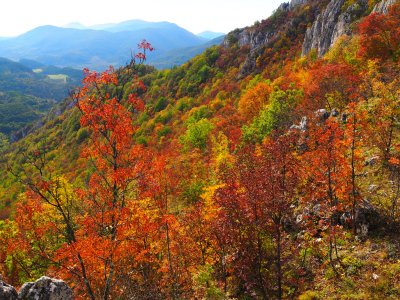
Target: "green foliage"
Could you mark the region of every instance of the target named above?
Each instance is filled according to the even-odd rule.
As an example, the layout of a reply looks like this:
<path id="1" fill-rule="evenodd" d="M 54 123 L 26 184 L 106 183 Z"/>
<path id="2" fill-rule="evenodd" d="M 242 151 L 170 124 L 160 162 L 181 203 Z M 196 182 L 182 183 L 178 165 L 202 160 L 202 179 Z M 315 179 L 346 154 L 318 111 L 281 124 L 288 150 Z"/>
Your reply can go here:
<path id="1" fill-rule="evenodd" d="M 196 122 L 189 124 L 187 128 L 186 133 L 182 136 L 181 136 L 180 140 L 186 150 L 190 148 L 197 148 L 201 150 L 206 150 L 207 144 L 209 134 L 214 127 L 214 125 L 207 119 L 203 118 Z"/>
<path id="2" fill-rule="evenodd" d="M 145 112 L 141 113 L 143 114 L 140 114 L 136 122 L 136 123 L 140 125 L 146 122 L 150 119 L 149 115 Z"/>
<path id="3" fill-rule="evenodd" d="M 7 147 L 9 143 L 8 139 L 6 135 L 0 132 L 0 152 L 4 151 Z"/>
<path id="4" fill-rule="evenodd" d="M 247 84 L 245 90 L 246 91 L 250 89 L 255 87 L 258 83 L 263 82 L 269 84 L 272 82 L 268 79 L 269 80 L 265 80 L 265 78 L 263 78 L 261 74 L 256 74 Z"/>
<path id="5" fill-rule="evenodd" d="M 350 38 L 346 36 L 341 36 L 335 43 L 333 47 L 325 54 L 325 58 L 332 63 L 339 62 L 343 60 L 347 63 L 356 67 L 360 67 L 361 61 L 358 56 L 359 46 L 358 44 L 359 42 L 357 37 Z"/>
<path id="6" fill-rule="evenodd" d="M 186 122 L 188 124 L 195 123 L 203 119 L 209 118 L 211 116 L 211 112 L 209 108 L 205 105 L 201 105 L 201 106 L 194 108 L 190 111 L 189 116 L 189 117 Z"/>
<path id="7" fill-rule="evenodd" d="M 185 97 L 180 99 L 177 102 L 176 107 L 179 111 L 183 112 L 189 109 L 193 106 L 193 99 Z"/>
<path id="8" fill-rule="evenodd" d="M 211 265 L 205 265 L 201 266 L 197 273 L 193 277 L 195 285 L 194 289 L 195 289 L 197 293 L 201 295 L 203 300 L 221 300 L 226 299 L 224 292 L 218 287 L 213 277 L 213 269 Z"/>
<path id="9" fill-rule="evenodd" d="M 81 144 L 84 141 L 89 137 L 89 133 L 87 129 L 85 128 L 80 128 L 77 133 L 77 139 L 76 137 L 77 143 Z"/>
<path id="10" fill-rule="evenodd" d="M 148 145 L 148 139 L 144 136 L 138 136 L 136 139 L 137 143 L 141 145 L 146 146 Z"/>
<path id="11" fill-rule="evenodd" d="M 79 85 L 82 78 L 82 71 L 68 68 L 62 68 L 44 66 L 34 72 L 28 67 L 19 63 L 8 60 L 0 57 L 0 131 L 8 136 L 20 130 L 32 122 L 38 120 L 46 114 L 55 104 L 68 96 L 68 91 L 71 87 Z M 29 61 L 26 61 L 29 66 Z"/>
<path id="12" fill-rule="evenodd" d="M 171 127 L 167 126 L 163 126 L 158 132 L 157 134 L 159 138 L 163 136 L 167 136 L 168 134 L 172 133 L 172 131 Z"/>
<path id="13" fill-rule="evenodd" d="M 345 0 L 345 1 L 341 8 L 342 12 L 346 11 L 349 7 L 357 2 L 357 0 Z M 357 3 L 356 5 L 358 5 Z"/>
<path id="14" fill-rule="evenodd" d="M 369 10 L 367 11 L 371 12 L 375 6 L 377 4 L 382 0 L 368 0 L 368 6 Z"/>
<path id="15" fill-rule="evenodd" d="M 355 274 L 360 270 L 363 265 L 362 261 L 360 259 L 353 257 L 347 256 L 349 257 L 345 257 L 342 261 L 343 264 L 346 269 L 346 273 L 349 275 Z"/>
<path id="16" fill-rule="evenodd" d="M 159 112 L 163 110 L 167 107 L 169 103 L 167 99 L 164 97 L 160 97 L 155 104 L 154 107 L 155 112 Z"/>
<path id="17" fill-rule="evenodd" d="M 195 182 L 187 184 L 186 183 L 182 194 L 182 199 L 187 203 L 194 203 L 200 200 L 201 199 L 201 195 L 204 193 L 204 189 L 206 185 L 203 181 L 195 181 Z"/>
<path id="18" fill-rule="evenodd" d="M 41 117 L 56 103 L 52 100 L 44 99 L 33 96 L 21 94 L 17 92 L 0 92 L 0 132 L 10 136 L 12 132 L 18 131 L 24 127 L 29 123 L 39 119 Z"/>
<path id="19" fill-rule="evenodd" d="M 38 255 L 32 256 L 30 255 L 29 251 L 19 250 L 15 250 L 2 259 L 4 259 L 4 265 L 6 269 L 1 272 L 7 272 L 11 274 L 14 274 L 21 284 L 22 283 L 30 281 L 35 280 L 44 274 L 49 265 L 50 264 Z M 10 240 L 17 237 L 19 233 L 18 227 L 15 222 L 11 221 L 6 221 L 0 220 L 0 241 L 5 241 Z M 4 245 L 0 245 L 0 252 L 2 247 L 8 247 L 5 243 Z"/>
<path id="20" fill-rule="evenodd" d="M 155 123 L 160 123 L 165 124 L 167 123 L 173 118 L 174 114 L 173 110 L 171 109 L 167 109 L 169 110 L 164 110 L 160 112 L 156 115 L 155 120 L 154 118 Z"/>
<path id="21" fill-rule="evenodd" d="M 237 43 L 238 42 L 238 38 L 237 36 L 239 32 L 239 31 L 237 28 L 236 30 L 229 33 L 226 38 L 227 41 L 229 46 L 231 47 Z"/>
<path id="22" fill-rule="evenodd" d="M 194 96 L 200 91 L 200 87 L 204 84 L 211 78 L 214 73 L 213 64 L 216 58 L 215 51 L 210 50 L 196 57 L 191 61 L 187 65 L 186 73 L 183 80 L 179 80 L 177 93 L 181 96 Z"/>
<path id="23" fill-rule="evenodd" d="M 273 131 L 280 130 L 285 130 L 290 123 L 291 125 L 291 112 L 299 101 L 302 95 L 302 92 L 296 89 L 284 91 L 277 88 L 270 94 L 268 103 L 261 111 L 259 115 L 253 121 L 250 125 L 246 125 L 242 127 L 243 136 L 243 140 L 249 142 L 260 142 Z"/>

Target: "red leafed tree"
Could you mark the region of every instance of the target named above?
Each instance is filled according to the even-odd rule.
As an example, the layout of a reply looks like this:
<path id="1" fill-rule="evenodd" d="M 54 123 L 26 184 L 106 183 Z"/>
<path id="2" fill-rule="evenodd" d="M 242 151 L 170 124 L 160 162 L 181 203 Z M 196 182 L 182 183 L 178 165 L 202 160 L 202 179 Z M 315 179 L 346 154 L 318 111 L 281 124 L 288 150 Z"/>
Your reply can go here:
<path id="1" fill-rule="evenodd" d="M 274 140 L 268 140 L 258 149 L 254 151 L 250 148 L 244 149 L 238 158 L 238 164 L 224 176 L 225 186 L 216 192 L 216 201 L 221 208 L 219 212 L 221 222 L 217 222 L 221 227 L 220 231 L 225 233 L 230 238 L 225 238 L 231 260 L 227 268 L 232 270 L 237 274 L 238 286 L 242 285 L 250 295 L 256 295 L 263 299 L 276 298 L 281 299 L 285 297 L 284 290 L 289 283 L 285 277 L 285 270 L 289 261 L 288 254 L 291 250 L 291 243 L 285 228 L 285 221 L 289 216 L 295 202 L 296 189 L 300 178 L 300 168 L 291 136 L 284 136 Z"/>
<path id="2" fill-rule="evenodd" d="M 356 72 L 348 65 L 344 63 L 332 64 L 324 64 L 321 62 L 315 65 L 310 71 L 310 78 L 304 88 L 305 100 L 303 105 L 304 113 L 327 107 L 330 110 L 334 108 L 343 108 L 352 100 L 357 99 L 357 89 L 360 82 L 360 79 Z"/>
<path id="3" fill-rule="evenodd" d="M 145 188 L 142 197 L 149 198 L 148 204 L 152 211 L 152 215 L 156 220 L 158 230 L 158 234 L 155 238 L 155 244 L 158 249 L 159 257 L 159 268 L 162 274 L 160 282 L 160 285 L 165 295 L 171 299 L 179 299 L 185 291 L 183 291 L 187 278 L 187 270 L 181 270 L 182 267 L 179 242 L 181 238 L 180 225 L 176 217 L 173 213 L 173 199 L 177 196 L 179 182 L 178 171 L 175 164 L 173 163 L 177 155 L 174 151 L 167 151 L 163 154 L 160 153 L 154 157 L 151 163 L 151 167 L 146 176 Z"/>
<path id="4" fill-rule="evenodd" d="M 391 59 L 394 61 L 398 61 L 400 54 L 400 4 L 395 4 L 390 7 L 388 14 L 382 14 L 374 13 L 367 17 L 359 24 L 360 44 L 360 53 L 363 57 L 375 59 Z"/>
<path id="5" fill-rule="evenodd" d="M 146 51 L 154 50 L 148 42 L 142 41 L 139 45 L 141 52 L 132 57 L 131 62 L 124 68 L 118 70 L 110 69 L 101 73 L 86 71 L 82 88 L 72 96 L 82 115 L 80 124 L 91 132 L 90 140 L 81 155 L 89 161 L 88 168 L 92 173 L 86 186 L 77 190 L 72 189 L 70 184 L 49 172 L 44 152 L 34 153 L 30 170 L 36 170 L 37 175 L 20 177 L 32 191 L 26 195 L 27 202 L 18 209 L 22 212 L 33 207 L 32 221 L 18 217 L 20 237 L 30 243 L 36 239 L 35 249 L 52 265 L 51 271 L 73 283 L 77 297 L 96 299 L 114 299 L 118 297 L 129 297 L 140 292 L 144 298 L 156 299 L 159 294 L 155 284 L 151 284 L 153 273 L 150 247 L 147 241 L 156 227 L 152 219 L 146 215 L 146 211 L 137 199 L 139 187 L 148 166 L 148 152 L 141 146 L 136 146 L 132 137 L 137 128 L 132 124 L 137 113 L 145 107 L 140 95 L 145 89 L 144 85 L 138 78 L 141 63 L 146 59 Z M 38 211 L 43 215 L 42 219 L 38 218 Z M 43 239 L 45 247 L 41 246 Z"/>
<path id="6" fill-rule="evenodd" d="M 341 127 L 339 121 L 335 118 L 330 118 L 322 124 L 314 124 L 310 121 L 307 144 L 307 150 L 302 157 L 302 164 L 305 171 L 306 179 L 304 183 L 303 204 L 306 212 L 303 213 L 303 219 L 309 231 L 319 235 L 327 239 L 329 260 L 332 269 L 338 274 L 336 269 L 334 255 L 338 256 L 336 244 L 337 234 L 340 228 L 338 222 L 338 214 L 346 208 L 348 197 L 350 190 L 347 180 L 350 177 L 351 171 L 346 159 L 346 155 L 347 146 L 344 140 L 344 131 Z"/>
<path id="7" fill-rule="evenodd" d="M 133 136 L 136 129 L 133 124 L 134 113 L 143 109 L 144 105 L 138 94 L 146 89 L 141 81 L 137 80 L 135 58 L 141 63 L 145 60 L 146 50 L 153 50 L 149 43 L 142 41 L 138 47 L 143 51 L 136 55 L 125 69 L 115 71 L 111 68 L 100 74 L 86 70 L 86 75 L 83 88 L 75 95 L 77 106 L 82 113 L 81 125 L 90 129 L 91 133 L 91 142 L 82 154 L 93 163 L 95 171 L 89 181 L 88 187 L 78 193 L 85 204 L 86 213 L 82 219 L 82 228 L 78 231 L 80 238 L 75 247 L 83 249 L 90 246 L 92 252 L 86 261 L 100 296 L 105 300 L 118 295 L 113 293 L 115 283 L 124 272 L 129 265 L 134 270 L 137 263 L 129 264 L 130 257 L 134 256 L 141 257 L 147 252 L 146 245 L 143 241 L 146 237 L 149 224 L 143 223 L 139 219 L 141 208 L 135 201 L 138 186 L 147 166 L 146 157 L 146 151 L 143 147 L 134 145 Z M 132 90 L 127 99 L 124 98 L 124 93 L 127 89 Z"/>
<path id="8" fill-rule="evenodd" d="M 361 191 L 359 185 L 359 179 L 364 163 L 365 159 L 363 151 L 363 146 L 365 146 L 364 133 L 366 126 L 366 115 L 364 110 L 360 109 L 360 105 L 353 102 L 348 105 L 348 113 L 349 115 L 346 121 L 344 132 L 344 137 L 347 148 L 347 162 L 350 169 L 350 173 L 347 179 L 347 185 L 349 189 L 348 204 L 351 209 L 351 213 L 353 234 L 356 235 L 358 227 L 356 216 L 359 205 L 362 199 Z"/>

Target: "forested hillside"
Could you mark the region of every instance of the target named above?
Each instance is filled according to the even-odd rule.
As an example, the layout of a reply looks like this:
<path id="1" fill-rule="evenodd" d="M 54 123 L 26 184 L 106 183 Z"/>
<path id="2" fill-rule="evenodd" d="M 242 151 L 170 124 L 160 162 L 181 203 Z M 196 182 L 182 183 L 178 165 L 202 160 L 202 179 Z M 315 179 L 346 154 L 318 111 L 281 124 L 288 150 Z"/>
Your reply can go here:
<path id="1" fill-rule="evenodd" d="M 399 1 L 349 0 L 294 0 L 281 6 L 268 19 L 229 33 L 220 46 L 211 47 L 182 66 L 160 71 L 145 65 L 146 56 L 155 49 L 146 41 L 139 43 L 139 51 L 125 67 L 98 72 L 86 70 L 82 87 L 64 102 L 61 116 L 51 118 L 40 128 L 19 142 L 3 147 L 2 169 L 7 171 L 0 174 L 0 272 L 4 280 L 16 286 L 45 274 L 62 278 L 71 286 L 77 299 L 400 299 L 400 109 L 400 5 Z"/>
<path id="2" fill-rule="evenodd" d="M 5 58 L 0 58 L 0 135 L 3 139 L 14 141 L 26 135 L 29 130 L 27 126 L 33 126 L 33 122 L 37 122 L 59 102 L 65 99 L 71 90 L 80 85 L 83 77 L 82 71 L 70 68 L 60 68 L 52 66 L 46 66 L 37 62 L 25 59 L 19 62 L 15 62 Z"/>

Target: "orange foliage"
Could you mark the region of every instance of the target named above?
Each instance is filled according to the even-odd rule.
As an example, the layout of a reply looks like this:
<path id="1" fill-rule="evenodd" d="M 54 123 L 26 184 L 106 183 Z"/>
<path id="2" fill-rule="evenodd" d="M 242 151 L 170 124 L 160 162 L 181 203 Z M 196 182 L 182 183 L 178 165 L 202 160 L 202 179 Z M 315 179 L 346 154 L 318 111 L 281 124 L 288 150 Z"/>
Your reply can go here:
<path id="1" fill-rule="evenodd" d="M 238 109 L 242 116 L 248 121 L 252 120 L 256 116 L 257 116 L 265 104 L 266 105 L 268 103 L 269 95 L 272 90 L 271 86 L 267 83 L 261 82 L 256 85 L 248 90 L 239 100 Z"/>

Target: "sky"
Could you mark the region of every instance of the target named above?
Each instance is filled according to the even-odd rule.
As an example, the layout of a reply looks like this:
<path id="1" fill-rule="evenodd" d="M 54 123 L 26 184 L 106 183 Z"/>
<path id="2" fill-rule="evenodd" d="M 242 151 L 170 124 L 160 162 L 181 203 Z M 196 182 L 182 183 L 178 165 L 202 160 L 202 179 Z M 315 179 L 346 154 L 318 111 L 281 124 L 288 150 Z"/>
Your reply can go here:
<path id="1" fill-rule="evenodd" d="M 130 0 L 11 0 L 0 0 L 0 37 L 15 36 L 23 33 L 42 25 L 49 25 L 62 26 L 72 22 L 79 22 L 87 26 L 108 23 L 114 23 L 134 19 L 141 19 L 147 21 L 168 21 L 176 24 L 196 34 L 206 30 L 226 33 L 234 29 L 252 25 L 255 21 L 267 18 L 284 0 L 150 0 L 144 1 Z"/>

